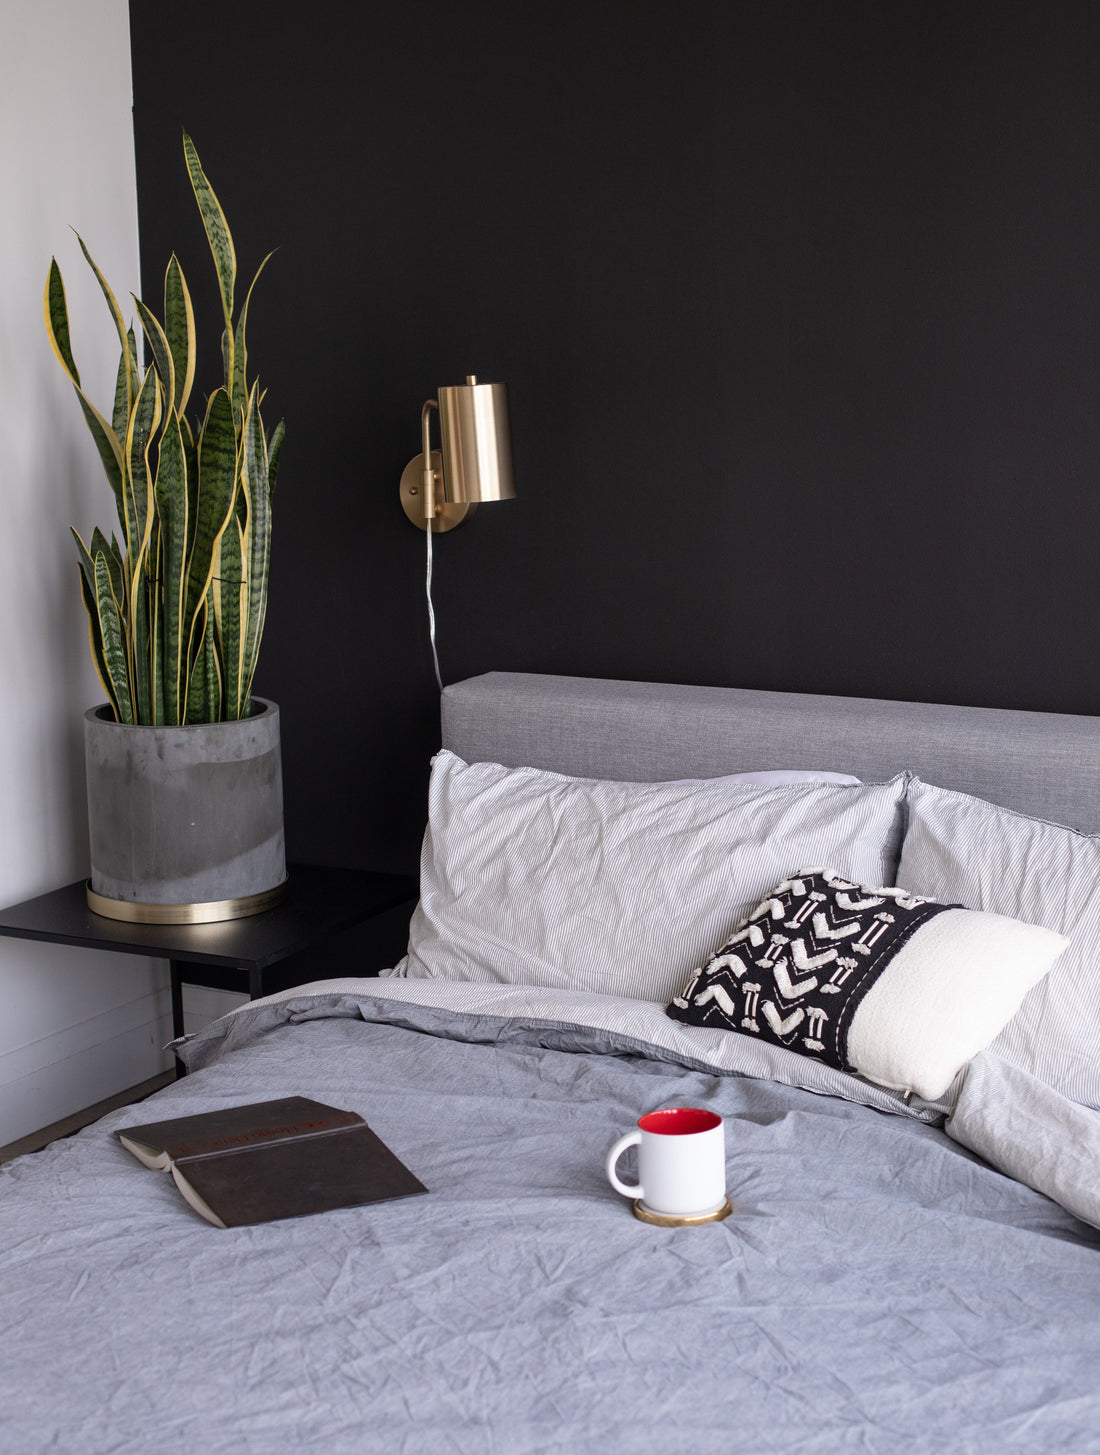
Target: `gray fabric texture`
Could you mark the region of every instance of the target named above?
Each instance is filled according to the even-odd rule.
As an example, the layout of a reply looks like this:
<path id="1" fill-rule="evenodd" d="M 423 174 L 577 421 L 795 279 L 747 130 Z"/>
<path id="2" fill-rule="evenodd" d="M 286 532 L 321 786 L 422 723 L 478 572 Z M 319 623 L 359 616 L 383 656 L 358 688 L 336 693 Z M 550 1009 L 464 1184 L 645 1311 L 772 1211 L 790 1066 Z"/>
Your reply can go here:
<path id="1" fill-rule="evenodd" d="M 908 768 L 923 779 L 1089 832 L 1100 831 L 1100 726 L 1094 717 L 726 688 L 710 688 L 496 672 L 448 686 L 442 697 L 442 743 L 464 759 L 542 768 L 582 776 L 645 781 L 715 776 L 736 771 L 775 768 L 817 768 L 852 773 L 866 782 L 883 781 Z"/>
<path id="2" fill-rule="evenodd" d="M 964 1071 L 956 1106 L 945 1127 L 950 1135 L 1010 1176 L 1040 1190 L 1090 1224 L 1100 1227 L 1100 1113 L 1066 1099 L 1040 1080 L 988 1051 L 973 1059 Z"/>
<path id="3" fill-rule="evenodd" d="M 775 787 L 727 780 L 649 783 L 581 779 L 538 769 L 469 764 L 445 749 L 432 760 L 428 826 L 421 855 L 420 900 L 410 926 L 408 954 L 398 973 L 409 976 L 535 984 L 667 1002 L 777 880 L 806 865 L 828 864 L 847 877 L 866 883 L 891 883 L 900 846 L 905 775 L 880 785 L 804 782 Z"/>
<path id="4" fill-rule="evenodd" d="M 237 1048 L 143 1105 L 126 1109 L 45 1152 L 0 1168 L 0 1304 L 5 1332 L 0 1449 L 21 1454 L 356 1455 L 543 1455 L 547 1452 L 700 1455 L 789 1450 L 880 1455 L 1094 1449 L 1100 1422 L 1100 1236 L 1040 1195 L 990 1170 L 934 1127 L 770 1083 L 677 1068 L 639 1056 L 595 1054 L 581 1028 L 564 1048 L 451 1040 L 436 1015 L 427 1034 L 411 1029 L 417 1009 L 400 1005 L 401 1025 L 362 1020 L 353 997 L 303 995 L 282 1000 L 276 1025 L 240 1017 Z M 214 1230 L 189 1210 L 166 1175 L 141 1168 L 112 1135 L 121 1126 L 293 1093 L 356 1110 L 429 1187 L 429 1196 L 248 1229 Z M 727 1164 L 734 1216 L 702 1228 L 669 1230 L 641 1225 L 603 1177 L 605 1151 L 644 1111 L 672 1104 L 705 1104 L 727 1116 Z"/>
<path id="5" fill-rule="evenodd" d="M 411 1027 L 487 1044 L 568 1047 L 575 1032 L 583 1034 L 587 1048 L 614 1055 L 635 1054 L 720 1076 L 739 1075 L 774 1081 L 824 1095 L 841 1097 L 890 1113 L 940 1123 L 954 1101 L 947 1096 L 937 1103 L 878 1085 L 780 1045 L 721 1029 L 684 1025 L 667 1016 L 664 1003 L 525 985 L 408 978 L 384 972 L 382 977 L 315 982 L 308 988 L 313 995 L 330 994 L 349 999 L 367 1019 L 382 1012 L 392 1024 L 403 1023 L 398 1002 L 413 1004 Z M 278 1003 L 301 996 L 300 986 L 245 1005 L 178 1045 L 192 1067 L 205 1066 L 279 1019 Z"/>

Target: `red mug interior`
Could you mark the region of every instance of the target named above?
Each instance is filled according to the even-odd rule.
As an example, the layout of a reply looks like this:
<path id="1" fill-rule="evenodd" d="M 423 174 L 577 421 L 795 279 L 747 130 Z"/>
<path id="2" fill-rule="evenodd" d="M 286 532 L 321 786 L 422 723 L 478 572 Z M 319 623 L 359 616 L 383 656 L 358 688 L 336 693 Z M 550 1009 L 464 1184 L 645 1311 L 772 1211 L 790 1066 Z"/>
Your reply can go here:
<path id="1" fill-rule="evenodd" d="M 712 1130 L 721 1124 L 721 1117 L 713 1112 L 698 1108 L 685 1107 L 663 1109 L 645 1115 L 639 1119 L 638 1125 L 641 1131 L 666 1135 L 690 1135 Z"/>

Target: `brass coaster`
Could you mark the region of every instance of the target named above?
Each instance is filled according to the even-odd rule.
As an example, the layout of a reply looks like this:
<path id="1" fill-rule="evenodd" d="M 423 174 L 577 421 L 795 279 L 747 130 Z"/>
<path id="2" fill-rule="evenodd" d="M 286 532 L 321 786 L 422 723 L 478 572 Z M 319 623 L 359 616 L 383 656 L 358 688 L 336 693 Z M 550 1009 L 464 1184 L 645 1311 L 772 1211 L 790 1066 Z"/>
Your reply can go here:
<path id="1" fill-rule="evenodd" d="M 648 1224 L 665 1227 L 696 1226 L 723 1220 L 731 1214 L 733 1209 L 728 1197 L 723 1205 L 716 1210 L 703 1214 L 679 1216 L 661 1214 L 650 1210 L 640 1199 L 633 1201 L 632 1208 L 635 1217 Z"/>
<path id="2" fill-rule="evenodd" d="M 118 900 L 99 895 L 91 887 L 90 880 L 86 885 L 86 895 L 89 908 L 97 915 L 138 924 L 179 925 L 221 922 L 264 912 L 282 902 L 286 896 L 289 878 L 273 889 L 241 898 L 185 904 L 147 904 Z"/>

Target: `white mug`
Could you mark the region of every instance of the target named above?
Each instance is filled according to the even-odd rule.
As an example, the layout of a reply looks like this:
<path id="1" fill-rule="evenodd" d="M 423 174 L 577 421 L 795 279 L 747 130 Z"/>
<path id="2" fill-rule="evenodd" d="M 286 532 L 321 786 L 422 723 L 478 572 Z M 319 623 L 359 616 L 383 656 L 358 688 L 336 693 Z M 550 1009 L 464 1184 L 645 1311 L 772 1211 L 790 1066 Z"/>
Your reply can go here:
<path id="1" fill-rule="evenodd" d="M 718 1216 L 726 1207 L 725 1146 L 723 1118 L 711 1111 L 689 1106 L 657 1110 L 639 1118 L 638 1128 L 620 1138 L 609 1151 L 606 1164 L 607 1176 L 617 1192 L 636 1200 L 636 1211 L 653 1213 L 663 1218 L 705 1218 Z M 638 1145 L 639 1182 L 635 1187 L 623 1183 L 616 1174 L 616 1164 L 623 1153 L 632 1145 Z"/>

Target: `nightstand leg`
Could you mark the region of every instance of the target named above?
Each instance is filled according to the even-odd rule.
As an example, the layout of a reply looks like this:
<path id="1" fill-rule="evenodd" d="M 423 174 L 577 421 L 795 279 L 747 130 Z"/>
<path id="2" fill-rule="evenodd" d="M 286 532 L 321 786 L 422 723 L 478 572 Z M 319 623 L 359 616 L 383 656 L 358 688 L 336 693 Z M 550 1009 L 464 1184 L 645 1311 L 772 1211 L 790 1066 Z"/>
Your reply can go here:
<path id="1" fill-rule="evenodd" d="M 181 973 L 182 969 L 182 962 L 172 959 L 170 963 L 170 975 L 173 1039 L 178 1038 L 184 1034 L 184 1022 Z"/>
<path id="2" fill-rule="evenodd" d="M 170 978 L 172 1017 L 173 1039 L 177 1039 L 184 1034 L 184 1020 L 182 990 L 182 962 L 172 959 L 170 963 Z M 178 1080 L 187 1073 L 182 1061 L 176 1058 L 176 1076 Z"/>

